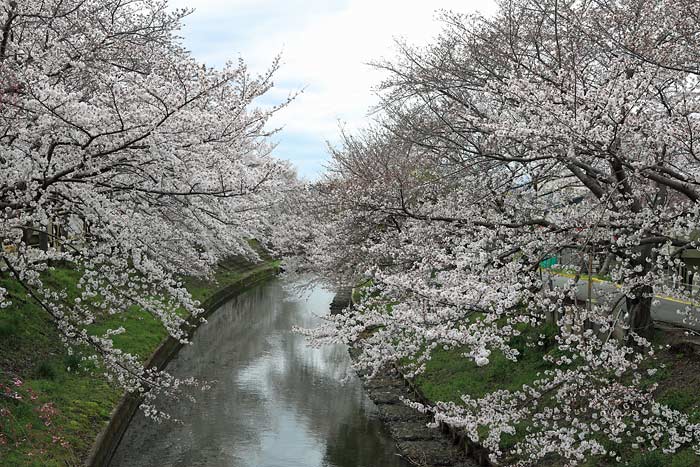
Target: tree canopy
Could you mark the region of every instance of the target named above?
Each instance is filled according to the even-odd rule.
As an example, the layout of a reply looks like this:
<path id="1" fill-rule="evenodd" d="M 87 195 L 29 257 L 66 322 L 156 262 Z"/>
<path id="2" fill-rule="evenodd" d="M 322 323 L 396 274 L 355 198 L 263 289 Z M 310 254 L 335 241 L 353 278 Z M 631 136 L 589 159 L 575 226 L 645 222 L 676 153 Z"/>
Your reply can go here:
<path id="1" fill-rule="evenodd" d="M 287 102 L 263 109 L 254 103 L 270 89 L 277 61 L 262 76 L 251 76 L 242 60 L 216 69 L 197 62 L 182 46 L 176 34 L 186 10 L 171 10 L 163 0 L 3 0 L 0 4 L 0 224 L 0 275 L 19 281 L 30 297 L 52 316 L 67 345 L 91 347 L 112 379 L 132 391 L 147 389 L 171 391 L 182 384 L 163 373 L 144 370 L 137 358 L 112 347 L 111 336 L 124 330 L 112 329 L 104 335 L 94 335 L 86 329 L 104 314 L 126 313 L 134 304 L 159 319 L 173 337 L 186 340 L 180 328 L 187 314 L 197 314 L 201 309 L 179 282 L 184 275 L 206 276 L 223 256 L 240 254 L 256 257 L 248 242 L 252 238 L 265 241 L 268 231 L 266 211 L 294 175 L 287 164 L 271 158 L 270 130 L 265 127 L 270 116 Z M 74 298 L 44 282 L 41 272 L 56 263 L 69 263 L 81 272 L 80 297 Z M 13 297 L 0 287 L 0 307 L 6 307 Z"/>
<path id="2" fill-rule="evenodd" d="M 653 400 L 653 387 L 643 383 L 646 359 L 653 357 L 651 309 L 655 294 L 663 293 L 689 305 L 678 305 L 682 313 L 696 312 L 690 289 L 671 276 L 683 263 L 684 252 L 697 248 L 700 160 L 697 149 L 700 126 L 700 4 L 694 1 L 656 0 L 502 0 L 494 17 L 468 16 L 444 11 L 442 35 L 422 48 L 399 42 L 397 58 L 375 64 L 388 74 L 379 89 L 383 98 L 374 121 L 364 131 L 345 135 L 342 146 L 334 150 L 332 171 L 327 178 L 290 202 L 293 209 L 287 222 L 299 222 L 280 241 L 300 258 L 299 267 L 315 270 L 340 282 L 369 284 L 363 302 L 348 314 L 334 317 L 326 328 L 306 331 L 317 342 L 345 342 L 362 350 L 357 365 L 376 372 L 388 364 L 400 364 L 412 374 L 420 373 L 436 349 L 455 349 L 478 365 L 488 365 L 494 351 L 516 361 L 523 355 L 512 343 L 520 334 L 557 323 L 556 350 L 545 357 L 551 366 L 537 380 L 514 391 L 498 391 L 477 399 L 464 395 L 460 403 L 440 403 L 432 409 L 436 419 L 461 427 L 503 461 L 517 452 L 523 465 L 532 465 L 553 452 L 572 465 L 600 453 L 616 458 L 619 444 L 672 452 L 681 447 L 699 447 L 700 429 L 688 417 Z M 588 302 L 577 299 L 576 288 L 594 258 L 610 258 L 608 276 L 618 286 Z M 559 287 L 552 286 L 553 275 L 541 265 L 550 258 L 564 256 L 574 279 Z M 500 439 L 519 430 L 526 419 L 532 431 L 505 453 L 500 447 Z"/>

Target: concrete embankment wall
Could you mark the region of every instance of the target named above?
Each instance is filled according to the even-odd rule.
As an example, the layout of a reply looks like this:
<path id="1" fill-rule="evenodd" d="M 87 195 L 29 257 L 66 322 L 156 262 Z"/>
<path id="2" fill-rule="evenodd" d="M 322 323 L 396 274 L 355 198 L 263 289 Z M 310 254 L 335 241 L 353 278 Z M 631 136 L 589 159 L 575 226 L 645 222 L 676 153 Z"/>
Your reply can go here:
<path id="1" fill-rule="evenodd" d="M 121 399 L 112 412 L 109 422 L 98 436 L 85 463 L 85 467 L 103 467 L 108 466 L 130 422 L 141 404 L 142 399 L 139 393 L 126 393 Z M 228 285 L 214 293 L 202 306 L 204 310 L 203 317 L 209 316 L 227 301 L 258 284 L 273 277 L 277 271 L 277 266 L 270 265 L 269 267 L 262 268 Z M 146 368 L 156 368 L 162 371 L 176 355 L 183 345 L 176 339 L 168 337 L 157 348 L 146 363 Z M 186 326 L 191 337 L 195 332 L 200 323 L 199 317 L 189 320 Z"/>

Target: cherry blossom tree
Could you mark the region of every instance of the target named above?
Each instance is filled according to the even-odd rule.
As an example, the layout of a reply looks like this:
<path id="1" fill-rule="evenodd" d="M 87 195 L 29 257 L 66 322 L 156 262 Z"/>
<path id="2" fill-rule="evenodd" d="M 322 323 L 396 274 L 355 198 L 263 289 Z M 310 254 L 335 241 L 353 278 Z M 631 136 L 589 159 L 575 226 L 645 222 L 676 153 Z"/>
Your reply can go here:
<path id="1" fill-rule="evenodd" d="M 264 239 L 268 231 L 266 211 L 293 175 L 288 165 L 272 158 L 267 119 L 287 101 L 275 107 L 259 108 L 254 102 L 271 88 L 277 60 L 263 76 L 251 76 L 242 60 L 217 70 L 195 61 L 180 44 L 176 32 L 187 11 L 169 9 L 165 0 L 3 0 L 0 4 L 0 233 L 4 248 L 0 255 L 0 276 L 18 281 L 26 291 L 53 319 L 67 345 L 92 348 L 112 380 L 131 391 L 171 392 L 183 384 L 164 373 L 144 369 L 137 358 L 113 347 L 111 337 L 124 329 L 109 330 L 105 335 L 93 335 L 87 328 L 103 315 L 126 313 L 134 304 L 160 320 L 173 337 L 186 341 L 180 309 L 196 315 L 201 310 L 178 279 L 184 275 L 209 275 L 217 262 L 227 255 L 241 254 L 256 257 L 247 240 Z M 81 272 L 79 298 L 69 298 L 64 291 L 52 289 L 41 277 L 48 267 L 58 263 L 71 265 Z M 8 306 L 12 298 L 0 287 L 0 309 Z"/>
<path id="2" fill-rule="evenodd" d="M 306 225 L 290 229 L 280 245 L 305 244 L 299 264 L 339 281 L 370 284 L 363 301 L 347 314 L 331 318 L 328 326 L 307 332 L 315 343 L 343 342 L 361 349 L 356 365 L 376 373 L 388 364 L 401 364 L 410 376 L 422 372 L 434 349 L 454 349 L 480 366 L 488 365 L 493 351 L 517 362 L 523 353 L 512 344 L 521 333 L 535 334 L 549 322 L 557 323 L 558 333 L 550 339 L 543 333 L 527 345 L 557 347 L 544 357 L 548 366 L 537 380 L 515 391 L 500 390 L 477 399 L 464 394 L 461 403 L 411 404 L 463 429 L 501 461 L 533 465 L 546 456 L 558 455 L 562 462 L 573 466 L 593 454 L 619 458 L 619 445 L 672 452 L 682 447 L 700 448 L 700 428 L 684 415 L 653 400 L 654 385 L 645 382 L 653 355 L 651 307 L 656 292 L 692 303 L 691 291 L 668 278 L 682 263 L 683 252 L 697 247 L 700 170 L 696 140 L 700 126 L 699 103 L 700 6 L 697 2 L 661 0 L 502 0 L 498 12 L 489 18 L 443 12 L 444 32 L 425 48 L 399 43 L 398 58 L 376 64 L 389 75 L 381 85 L 381 113 L 367 131 L 345 136 L 342 146 L 333 153 L 333 169 L 326 179 L 297 197 L 288 221 Z M 589 274 L 593 255 L 613 258 L 606 267 L 617 287 L 602 290 L 594 301 L 581 302 L 577 295 L 581 274 Z M 546 259 L 564 255 L 575 278 L 558 286 L 540 264 Z M 506 452 L 499 447 L 503 436 L 520 432 L 526 424 L 530 432 Z M 678 311 L 691 317 L 698 311 L 689 304 Z M 310 227 L 307 211 L 325 224 Z"/>

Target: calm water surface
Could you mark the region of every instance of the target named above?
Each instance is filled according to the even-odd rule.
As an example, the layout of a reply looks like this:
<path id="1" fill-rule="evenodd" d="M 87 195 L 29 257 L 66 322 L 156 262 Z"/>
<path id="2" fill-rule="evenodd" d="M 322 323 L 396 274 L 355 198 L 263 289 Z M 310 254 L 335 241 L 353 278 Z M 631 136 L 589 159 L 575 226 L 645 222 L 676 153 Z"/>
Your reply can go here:
<path id="1" fill-rule="evenodd" d="M 346 348 L 339 346 L 315 349 L 305 346 L 304 338 L 291 332 L 293 326 L 311 327 L 319 322 L 319 315 L 326 315 L 333 294 L 317 287 L 307 299 L 299 299 L 284 290 L 282 280 L 275 280 L 242 295 L 223 306 L 196 334 L 193 345 L 185 347 L 167 369 L 177 376 L 194 376 L 200 380 L 215 381 L 210 390 L 197 394 L 197 403 L 183 402 L 169 410 L 181 423 L 166 422 L 159 424 L 147 420 L 139 413 L 131 424 L 112 462 L 112 467 L 171 466 L 292 467 L 404 467 L 387 433 L 377 418 L 375 407 L 363 392 L 359 382 L 352 372 Z"/>

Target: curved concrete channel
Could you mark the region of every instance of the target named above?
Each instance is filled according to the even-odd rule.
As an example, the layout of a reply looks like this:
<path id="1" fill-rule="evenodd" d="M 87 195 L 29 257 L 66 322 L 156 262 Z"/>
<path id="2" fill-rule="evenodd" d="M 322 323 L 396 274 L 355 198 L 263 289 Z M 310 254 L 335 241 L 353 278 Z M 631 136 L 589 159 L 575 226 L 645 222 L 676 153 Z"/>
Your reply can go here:
<path id="1" fill-rule="evenodd" d="M 298 298 L 285 290 L 284 280 L 276 279 L 240 295 L 222 306 L 196 334 L 192 345 L 184 347 L 167 368 L 177 376 L 191 376 L 212 382 L 211 389 L 196 394 L 197 403 L 184 402 L 171 406 L 170 413 L 182 422 L 154 423 L 139 413 L 128 428 L 111 463 L 112 467 L 150 466 L 303 467 L 403 467 L 407 465 L 397 453 L 389 433 L 379 419 L 378 410 L 363 391 L 359 380 L 353 371 L 347 349 L 342 346 L 308 348 L 303 337 L 292 332 L 293 326 L 314 327 L 328 311 L 333 294 L 321 288 L 315 288 L 306 299 Z"/>

